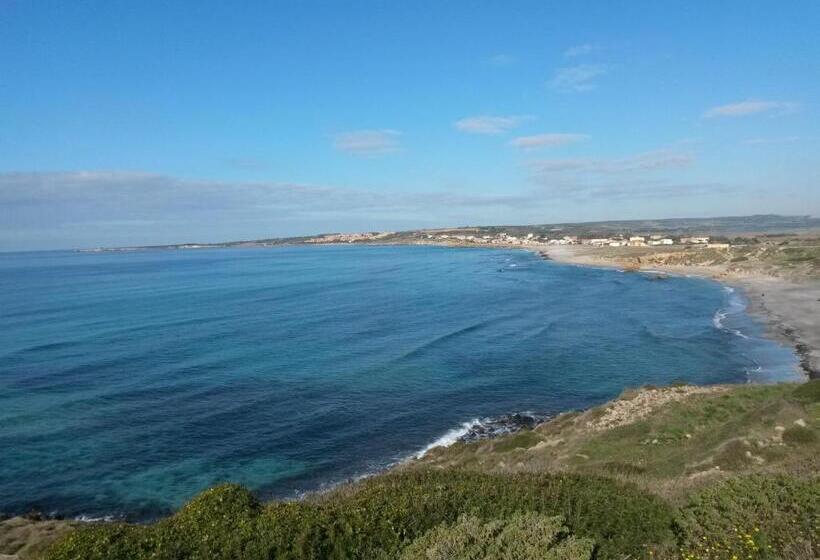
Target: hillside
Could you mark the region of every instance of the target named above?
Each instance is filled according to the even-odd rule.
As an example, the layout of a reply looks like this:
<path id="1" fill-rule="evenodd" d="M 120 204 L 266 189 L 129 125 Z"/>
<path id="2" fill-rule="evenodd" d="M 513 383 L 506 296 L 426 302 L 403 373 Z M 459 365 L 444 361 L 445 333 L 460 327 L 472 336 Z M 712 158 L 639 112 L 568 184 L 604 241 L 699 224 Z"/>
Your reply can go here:
<path id="1" fill-rule="evenodd" d="M 796 398 L 794 384 L 700 387 L 686 386 L 625 391 L 617 400 L 583 412 L 568 412 L 533 429 L 493 440 L 434 449 L 410 467 L 461 468 L 493 473 L 566 472 L 600 475 L 634 483 L 652 493 L 678 503 L 693 490 L 738 473 L 811 475 L 820 469 L 820 444 L 817 437 L 820 426 L 820 405 Z M 816 380 L 810 385 L 798 386 L 798 396 L 820 386 Z"/>
<path id="2" fill-rule="evenodd" d="M 620 399 L 584 412 L 569 412 L 533 428 L 496 439 L 435 449 L 421 459 L 384 474 L 300 501 L 262 504 L 243 488 L 228 484 L 202 493 L 172 517 L 147 526 L 112 524 L 87 525 L 60 538 L 44 556 L 22 549 L 19 558 L 75 559 L 368 558 L 553 558 L 560 559 L 699 558 L 814 559 L 820 545 L 820 481 L 817 477 L 820 445 L 820 380 L 800 385 L 647 388 L 625 392 Z M 0 523 L 0 541 L 9 553 L 8 527 L 19 520 Z M 36 544 L 35 549 L 54 539 L 52 529 Z M 32 521 L 28 539 L 37 539 L 37 523 Z"/>

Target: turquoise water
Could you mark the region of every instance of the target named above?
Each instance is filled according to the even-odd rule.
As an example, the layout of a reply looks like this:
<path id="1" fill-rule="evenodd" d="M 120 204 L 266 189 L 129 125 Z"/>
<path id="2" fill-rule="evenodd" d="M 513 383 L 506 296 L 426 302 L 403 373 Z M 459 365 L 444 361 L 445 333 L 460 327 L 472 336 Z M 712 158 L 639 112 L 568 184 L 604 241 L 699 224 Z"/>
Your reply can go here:
<path id="1" fill-rule="evenodd" d="M 14 513 L 32 509 L 72 516 L 122 516 L 139 520 L 163 514 L 209 485 L 226 480 L 247 484 L 264 496 L 288 496 L 374 471 L 416 453 L 437 440 L 450 441 L 464 422 L 520 411 L 547 413 L 589 406 L 617 395 L 625 387 L 683 379 L 697 383 L 768 381 L 794 377 L 796 360 L 791 350 L 760 338 L 762 328 L 743 313 L 743 298 L 713 282 L 558 265 L 521 251 L 411 247 L 319 247 L 81 254 L 71 252 L 0 254 L 0 511 Z"/>

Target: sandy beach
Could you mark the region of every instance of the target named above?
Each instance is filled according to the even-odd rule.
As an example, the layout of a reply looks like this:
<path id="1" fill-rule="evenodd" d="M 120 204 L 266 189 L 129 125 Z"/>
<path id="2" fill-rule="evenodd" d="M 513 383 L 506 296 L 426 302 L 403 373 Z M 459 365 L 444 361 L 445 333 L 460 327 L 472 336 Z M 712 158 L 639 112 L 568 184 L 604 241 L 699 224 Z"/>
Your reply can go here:
<path id="1" fill-rule="evenodd" d="M 811 379 L 820 378 L 820 279 L 807 277 L 787 277 L 773 274 L 771 270 L 762 271 L 750 270 L 730 270 L 726 265 L 691 265 L 662 263 L 657 259 L 637 258 L 614 252 L 610 249 L 568 245 L 543 247 L 538 251 L 550 259 L 559 262 L 590 266 L 662 271 L 677 274 L 707 277 L 736 288 L 743 290 L 749 301 L 748 311 L 766 325 L 769 336 L 779 341 L 793 346 L 798 354 L 803 372 Z"/>

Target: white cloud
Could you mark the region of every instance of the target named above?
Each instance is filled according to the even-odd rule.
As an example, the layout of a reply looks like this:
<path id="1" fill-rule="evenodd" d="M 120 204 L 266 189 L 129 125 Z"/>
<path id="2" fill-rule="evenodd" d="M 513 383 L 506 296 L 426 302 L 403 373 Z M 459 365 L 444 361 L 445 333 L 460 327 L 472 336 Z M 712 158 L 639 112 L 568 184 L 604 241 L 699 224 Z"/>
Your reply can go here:
<path id="1" fill-rule="evenodd" d="M 368 130 L 362 130 L 352 131 L 336 134 L 333 138 L 333 145 L 336 150 L 360 156 L 377 156 L 397 151 L 400 147 L 399 140 L 400 132 L 389 129 L 372 129 Z"/>
<path id="2" fill-rule="evenodd" d="M 570 133 L 546 133 L 528 136 L 523 136 L 512 139 L 509 143 L 515 147 L 526 150 L 546 147 L 559 146 L 579 142 L 587 139 L 589 135 Z"/>
<path id="3" fill-rule="evenodd" d="M 766 113 L 786 114 L 794 111 L 800 106 L 795 102 L 772 101 L 749 100 L 713 107 L 703 113 L 703 118 L 732 117 L 739 117 L 757 114 Z"/>
<path id="4" fill-rule="evenodd" d="M 570 67 L 559 68 L 549 83 L 551 87 L 560 91 L 571 92 L 583 92 L 593 90 L 596 86 L 593 80 L 607 73 L 606 66 L 600 65 L 584 64 Z"/>
<path id="5" fill-rule="evenodd" d="M 455 126 L 459 131 L 471 134 L 488 134 L 492 135 L 505 133 L 519 126 L 526 121 L 531 120 L 531 116 L 493 116 L 483 115 L 463 118 L 455 122 Z"/>
<path id="6" fill-rule="evenodd" d="M 597 49 L 594 45 L 587 43 L 571 47 L 564 51 L 564 57 L 574 57 L 586 55 L 591 53 Z"/>

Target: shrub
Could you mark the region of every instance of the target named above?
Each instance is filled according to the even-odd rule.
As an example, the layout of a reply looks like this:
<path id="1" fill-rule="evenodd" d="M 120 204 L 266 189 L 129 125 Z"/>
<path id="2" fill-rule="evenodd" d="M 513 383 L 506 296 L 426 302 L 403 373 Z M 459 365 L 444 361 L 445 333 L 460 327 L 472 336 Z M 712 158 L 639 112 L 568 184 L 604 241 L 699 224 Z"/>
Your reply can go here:
<path id="1" fill-rule="evenodd" d="M 818 550 L 818 524 L 820 520 L 820 479 L 801 480 L 787 476 L 771 476 L 755 475 L 729 480 L 706 489 L 697 494 L 680 510 L 675 524 L 683 557 L 708 559 L 752 558 L 757 559 L 794 558 L 794 550 Z"/>
<path id="2" fill-rule="evenodd" d="M 144 527 L 119 524 L 84 527 L 67 534 L 55 543 L 46 553 L 46 558 L 57 560 L 129 560 L 137 558 L 149 558 L 155 549 L 152 531 Z"/>
<path id="3" fill-rule="evenodd" d="M 805 383 L 799 384 L 792 394 L 794 399 L 806 403 L 815 403 L 820 402 L 820 379 L 814 379 Z"/>
<path id="4" fill-rule="evenodd" d="M 407 545 L 437 526 L 454 524 L 465 515 L 481 519 L 502 519 L 525 512 L 562 517 L 569 531 L 581 539 L 590 539 L 598 544 L 597 559 L 639 556 L 649 547 L 665 547 L 674 541 L 671 510 L 665 502 L 632 486 L 593 476 L 571 475 L 492 475 L 459 471 L 417 471 L 379 476 L 339 490 L 315 502 L 274 503 L 263 507 L 244 489 L 229 484 L 204 492 L 173 516 L 148 527 L 105 525 L 80 529 L 58 543 L 49 551 L 48 560 L 101 559 L 113 560 L 168 559 L 217 559 L 396 558 Z"/>
<path id="5" fill-rule="evenodd" d="M 577 536 L 591 538 L 599 545 L 598 558 L 619 558 L 628 554 L 639 555 L 645 546 L 670 541 L 672 514 L 665 502 L 640 490 L 636 486 L 618 483 L 610 479 L 580 475 L 490 475 L 461 471 L 419 471 L 402 474 L 376 477 L 362 484 L 349 503 L 369 518 L 366 524 L 379 534 L 380 547 L 387 551 L 395 550 L 440 523 L 453 523 L 464 513 L 485 519 L 502 518 L 521 511 L 530 511 L 550 515 L 562 515 L 569 529 Z"/>
<path id="6" fill-rule="evenodd" d="M 742 441 L 738 440 L 731 440 L 723 446 L 723 448 L 715 455 L 714 462 L 724 469 L 733 470 L 741 470 L 749 465 L 750 460 L 747 454 L 750 450 L 749 446 L 744 445 Z"/>
<path id="7" fill-rule="evenodd" d="M 785 430 L 782 435 L 783 441 L 788 444 L 799 445 L 811 444 L 817 441 L 818 437 L 814 430 L 810 428 L 796 425 Z"/>
<path id="8" fill-rule="evenodd" d="M 463 517 L 454 525 L 441 525 L 429 531 L 406 548 L 401 556 L 402 560 L 497 560 L 501 559 L 530 560 L 590 560 L 595 543 L 588 539 L 578 539 L 569 535 L 560 517 L 550 517 L 532 513 L 519 513 L 502 520 L 483 521 L 478 518 L 469 516 Z"/>

